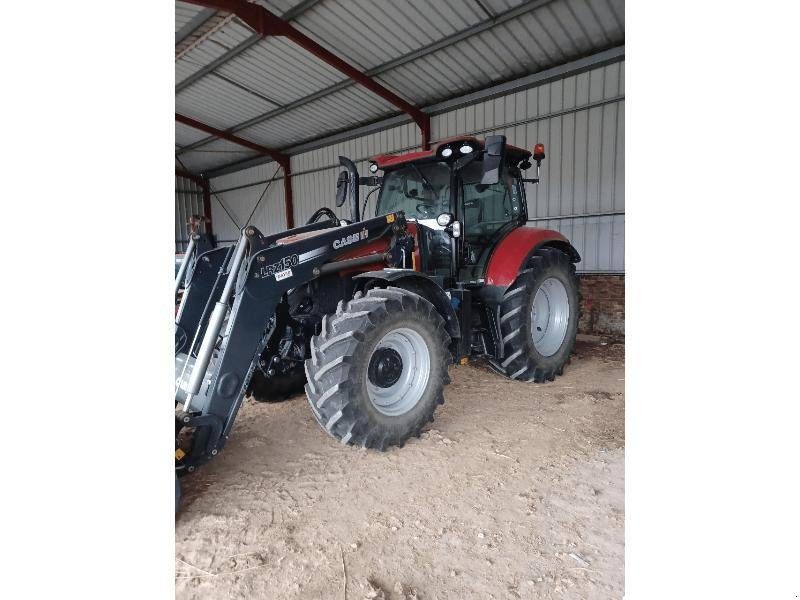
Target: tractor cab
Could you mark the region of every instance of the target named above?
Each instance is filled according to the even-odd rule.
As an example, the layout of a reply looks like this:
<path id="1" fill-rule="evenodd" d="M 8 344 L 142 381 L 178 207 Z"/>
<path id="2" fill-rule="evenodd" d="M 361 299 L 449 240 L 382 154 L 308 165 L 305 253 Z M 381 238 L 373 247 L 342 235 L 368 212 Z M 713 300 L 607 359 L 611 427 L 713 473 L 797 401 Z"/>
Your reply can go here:
<path id="1" fill-rule="evenodd" d="M 489 136 L 485 143 L 473 137 L 460 137 L 442 141 L 431 150 L 400 155 L 380 155 L 373 158 L 370 167 L 371 173 L 384 172 L 376 205 L 376 216 L 402 210 L 417 234 L 419 264 L 414 265 L 415 269 L 451 285 L 455 282 L 479 283 L 484 276 L 488 260 L 498 241 L 513 229 L 525 224 L 528 216 L 521 170 L 530 167 L 531 152 L 505 144 L 504 136 Z"/>

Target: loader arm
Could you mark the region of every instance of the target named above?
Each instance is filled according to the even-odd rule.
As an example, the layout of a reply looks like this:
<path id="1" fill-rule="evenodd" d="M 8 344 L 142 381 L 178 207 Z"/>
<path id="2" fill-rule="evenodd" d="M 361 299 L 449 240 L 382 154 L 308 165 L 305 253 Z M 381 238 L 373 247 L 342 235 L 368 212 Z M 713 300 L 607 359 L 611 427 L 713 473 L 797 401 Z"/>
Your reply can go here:
<path id="1" fill-rule="evenodd" d="M 245 245 L 249 255 L 236 270 L 236 255 L 232 259 L 226 287 L 233 285 L 232 304 L 228 304 L 224 289 L 212 312 L 198 323 L 197 329 L 205 328 L 196 361 L 191 369 L 182 367 L 189 362 L 187 355 L 176 355 L 176 362 L 185 372 L 176 382 L 178 386 L 176 413 L 176 436 L 184 428 L 194 428 L 191 446 L 176 452 L 177 469 L 191 470 L 208 460 L 224 447 L 260 354 L 273 335 L 281 335 L 273 318 L 288 291 L 326 273 L 365 265 L 403 267 L 409 262 L 414 240 L 406 232 L 404 214 L 397 212 L 346 226 L 325 228 L 309 227 L 312 236 L 297 236 L 298 229 L 271 236 L 264 236 L 253 226 L 245 229 L 234 253 L 244 251 L 239 245 Z M 389 251 L 343 260 L 335 261 L 354 249 L 381 238 L 390 238 Z M 195 337 L 197 331 L 188 331 L 188 338 Z M 220 314 L 227 311 L 227 322 Z M 285 243 L 290 235 L 295 240 Z M 219 286 L 212 286 L 210 295 Z M 179 395 L 183 388 L 185 396 Z"/>

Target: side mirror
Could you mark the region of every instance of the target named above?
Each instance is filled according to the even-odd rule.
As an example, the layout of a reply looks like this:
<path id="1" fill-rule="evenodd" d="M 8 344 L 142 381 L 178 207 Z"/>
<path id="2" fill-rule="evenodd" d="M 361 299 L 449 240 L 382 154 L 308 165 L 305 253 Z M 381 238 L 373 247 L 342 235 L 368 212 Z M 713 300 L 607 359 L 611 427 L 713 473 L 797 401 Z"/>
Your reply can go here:
<path id="1" fill-rule="evenodd" d="M 335 202 L 337 207 L 341 207 L 346 200 L 348 193 L 348 187 L 349 177 L 347 171 L 343 171 L 339 173 L 336 185 L 336 200 Z"/>
<path id="2" fill-rule="evenodd" d="M 337 187 L 336 204 L 338 208 L 343 205 L 345 201 L 349 199 L 351 218 L 354 223 L 360 221 L 358 204 L 359 198 L 359 182 L 360 178 L 356 167 L 352 160 L 339 155 L 339 163 L 345 170 L 340 173 L 337 180 Z"/>
<path id="3" fill-rule="evenodd" d="M 483 165 L 482 177 L 479 185 L 484 188 L 499 183 L 505 163 L 506 153 L 506 137 L 501 135 L 495 135 L 486 137 L 484 148 Z"/>

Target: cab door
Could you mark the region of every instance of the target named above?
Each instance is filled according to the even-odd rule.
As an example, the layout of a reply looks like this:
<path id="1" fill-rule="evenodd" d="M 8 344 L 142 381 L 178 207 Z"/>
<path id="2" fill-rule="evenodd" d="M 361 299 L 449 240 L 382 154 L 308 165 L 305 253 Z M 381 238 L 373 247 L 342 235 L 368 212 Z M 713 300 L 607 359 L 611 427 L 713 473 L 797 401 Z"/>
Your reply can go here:
<path id="1" fill-rule="evenodd" d="M 522 224 L 525 218 L 524 203 L 524 193 L 517 179 L 509 173 L 509 169 L 505 169 L 497 185 L 480 186 L 482 171 L 480 163 L 476 161 L 464 168 L 458 177 L 460 217 L 463 223 L 463 230 L 459 278 L 463 282 L 478 282 L 483 278 L 491 252 L 499 240 L 510 230 Z"/>

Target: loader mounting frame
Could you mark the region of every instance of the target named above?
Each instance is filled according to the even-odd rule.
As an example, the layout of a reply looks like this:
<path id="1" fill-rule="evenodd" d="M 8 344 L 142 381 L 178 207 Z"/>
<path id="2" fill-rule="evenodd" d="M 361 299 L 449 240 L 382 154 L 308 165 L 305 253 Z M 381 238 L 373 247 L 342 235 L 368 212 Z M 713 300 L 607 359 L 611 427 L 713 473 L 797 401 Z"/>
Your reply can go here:
<path id="1" fill-rule="evenodd" d="M 366 265 L 364 258 L 334 261 L 354 248 L 376 239 L 390 239 L 387 252 L 370 255 L 373 264 L 403 268 L 413 249 L 413 238 L 407 234 L 404 213 L 398 212 L 343 226 L 331 220 L 317 223 L 266 237 L 255 227 L 249 226 L 244 229 L 235 250 L 207 252 L 197 258 L 198 265 L 189 277 L 176 328 L 176 339 L 180 329 L 187 335 L 180 349 L 196 360 L 193 368 L 203 373 L 183 373 L 176 382 L 179 389 L 193 378 L 202 382 L 199 390 L 191 393 L 182 407 L 176 394 L 176 440 L 187 429 L 194 429 L 190 444 L 176 452 L 176 468 L 179 473 L 190 471 L 211 459 L 224 447 L 260 354 L 273 336 L 281 334 L 275 317 L 279 304 L 286 301 L 286 292 L 324 274 L 353 267 L 354 261 Z M 226 287 L 233 283 L 235 291 L 226 309 L 227 319 L 223 332 L 213 325 L 214 314 L 209 314 L 209 307 L 220 304 L 222 278 L 224 269 L 228 269 Z M 248 257 L 237 271 L 235 254 L 241 250 L 239 245 L 246 245 Z M 202 364 L 203 346 L 214 347 L 209 363 Z"/>

